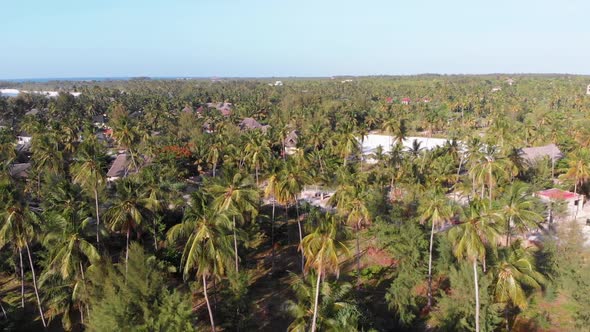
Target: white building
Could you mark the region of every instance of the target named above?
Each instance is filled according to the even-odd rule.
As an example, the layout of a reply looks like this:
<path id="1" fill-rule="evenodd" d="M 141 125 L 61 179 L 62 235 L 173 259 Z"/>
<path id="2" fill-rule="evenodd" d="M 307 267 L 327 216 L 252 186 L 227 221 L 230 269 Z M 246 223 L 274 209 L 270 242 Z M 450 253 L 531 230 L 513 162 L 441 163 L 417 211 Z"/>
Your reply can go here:
<path id="1" fill-rule="evenodd" d="M 587 87 L 587 90 L 586 94 L 589 95 L 590 95 L 590 83 Z"/>
<path id="2" fill-rule="evenodd" d="M 392 145 L 396 143 L 396 138 L 390 135 L 372 134 L 368 134 L 362 142 L 362 152 L 364 156 L 369 156 L 375 152 L 380 145 L 384 154 L 391 151 Z M 450 139 L 425 137 L 406 137 L 402 142 L 403 149 L 409 152 L 414 146 L 415 142 L 419 145 L 421 150 L 430 150 L 444 146 Z M 376 161 L 371 158 L 364 158 L 370 163 L 375 163 Z"/>

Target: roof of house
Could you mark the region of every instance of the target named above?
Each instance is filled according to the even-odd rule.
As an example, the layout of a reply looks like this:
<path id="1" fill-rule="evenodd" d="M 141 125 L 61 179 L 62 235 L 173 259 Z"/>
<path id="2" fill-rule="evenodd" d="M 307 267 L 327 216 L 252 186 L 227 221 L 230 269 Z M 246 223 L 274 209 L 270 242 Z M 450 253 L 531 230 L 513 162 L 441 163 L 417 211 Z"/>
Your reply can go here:
<path id="1" fill-rule="evenodd" d="M 92 117 L 92 122 L 95 123 L 103 123 L 107 122 L 104 120 L 106 120 L 104 116 L 105 115 L 96 115 Z"/>
<path id="2" fill-rule="evenodd" d="M 130 162 L 131 161 L 127 158 L 127 154 L 123 153 L 118 155 L 117 156 L 111 166 L 107 174 L 107 177 L 118 177 L 116 178 L 124 177 L 127 173 Z"/>
<path id="3" fill-rule="evenodd" d="M 296 147 L 296 146 L 298 142 L 298 134 L 296 130 L 292 130 L 287 136 L 285 142 L 285 146 L 288 147 Z"/>
<path id="4" fill-rule="evenodd" d="M 18 164 L 14 164 L 10 165 L 9 170 L 10 175 L 15 178 L 27 178 L 28 176 L 28 172 L 31 167 L 31 163 L 16 163 Z"/>
<path id="5" fill-rule="evenodd" d="M 28 110 L 25 114 L 25 115 L 30 116 L 34 116 L 38 114 L 39 112 L 39 110 L 35 108 L 34 108 L 30 110 Z"/>
<path id="6" fill-rule="evenodd" d="M 581 196 L 581 195 L 571 192 L 555 188 L 550 188 L 552 189 L 548 189 L 541 191 L 537 192 L 537 195 L 554 200 L 568 200 L 575 199 Z"/>
<path id="7" fill-rule="evenodd" d="M 522 148 L 521 151 L 521 155 L 523 159 L 531 163 L 537 160 L 542 158 L 547 157 L 555 161 L 559 160 L 559 159 L 563 158 L 563 154 L 555 144 L 550 144 L 546 146 Z"/>
<path id="8" fill-rule="evenodd" d="M 205 104 L 209 107 L 215 108 L 221 112 L 223 116 L 227 116 L 231 115 L 232 105 L 233 107 L 232 103 L 227 102 L 213 103 L 210 102 L 210 103 Z"/>
<path id="9" fill-rule="evenodd" d="M 193 109 L 189 106 L 188 105 L 186 106 L 182 109 L 182 112 L 187 113 L 193 113 Z"/>
<path id="10" fill-rule="evenodd" d="M 257 129 L 262 127 L 262 125 L 257 121 L 254 118 L 248 117 L 242 120 L 239 125 L 242 130 L 247 129 Z"/>

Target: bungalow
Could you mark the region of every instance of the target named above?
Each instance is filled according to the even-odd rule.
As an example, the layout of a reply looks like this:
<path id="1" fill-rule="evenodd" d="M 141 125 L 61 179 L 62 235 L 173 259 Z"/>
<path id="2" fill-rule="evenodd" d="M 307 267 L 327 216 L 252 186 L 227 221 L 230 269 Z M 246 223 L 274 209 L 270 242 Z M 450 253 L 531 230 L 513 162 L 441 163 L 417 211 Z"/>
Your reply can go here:
<path id="1" fill-rule="evenodd" d="M 520 154 L 524 161 L 532 165 L 533 164 L 546 157 L 550 159 L 553 164 L 560 159 L 563 158 L 563 155 L 559 148 L 554 144 L 550 144 L 544 146 L 523 148 L 520 150 Z"/>
<path id="2" fill-rule="evenodd" d="M 298 138 L 298 131 L 294 130 L 289 133 L 285 139 L 285 144 L 284 142 L 285 148 L 285 154 L 290 155 L 291 155 L 295 154 L 297 150 Z"/>
<path id="3" fill-rule="evenodd" d="M 240 130 L 244 131 L 260 129 L 262 132 L 266 133 L 267 131 L 270 127 L 269 125 L 263 125 L 258 122 L 254 118 L 248 117 L 249 118 L 244 118 L 239 124 Z"/>
<path id="4" fill-rule="evenodd" d="M 404 105 L 409 105 L 411 101 L 411 99 L 406 97 L 407 98 L 402 98 L 401 103 Z"/>
<path id="5" fill-rule="evenodd" d="M 11 164 L 9 167 L 9 173 L 11 177 L 16 178 L 24 178 L 24 179 L 28 178 L 28 174 L 29 170 L 31 167 L 31 163 L 17 163 L 15 164 Z"/>
<path id="6" fill-rule="evenodd" d="M 107 173 L 107 181 L 111 182 L 116 180 L 127 176 L 129 172 L 129 168 L 131 163 L 131 161 L 125 153 L 121 153 L 123 154 L 118 154 Z"/>
<path id="7" fill-rule="evenodd" d="M 566 207 L 566 217 L 575 218 L 582 209 L 584 204 L 584 199 L 582 195 L 573 192 L 565 191 L 560 189 L 554 188 L 549 189 L 537 192 L 536 195 L 538 198 L 549 206 L 548 213 L 548 221 L 551 222 L 554 220 L 554 214 L 550 206 L 552 204 L 558 202 L 564 202 Z"/>
<path id="8" fill-rule="evenodd" d="M 233 104 L 228 102 L 212 103 L 211 102 L 206 104 L 209 108 L 214 108 L 220 111 L 223 116 L 230 116 L 232 112 L 232 110 Z"/>
<path id="9" fill-rule="evenodd" d="M 32 136 L 25 132 L 21 132 L 18 136 L 17 134 L 17 145 L 21 145 L 25 146 L 30 144 L 32 139 Z"/>

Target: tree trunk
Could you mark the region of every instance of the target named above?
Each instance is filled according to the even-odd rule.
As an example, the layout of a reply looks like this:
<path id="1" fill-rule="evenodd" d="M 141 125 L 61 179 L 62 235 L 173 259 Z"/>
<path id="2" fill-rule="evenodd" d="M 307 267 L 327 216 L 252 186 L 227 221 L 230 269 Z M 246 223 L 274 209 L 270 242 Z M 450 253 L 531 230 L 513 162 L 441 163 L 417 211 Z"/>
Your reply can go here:
<path id="1" fill-rule="evenodd" d="M 360 285 L 360 244 L 359 239 L 360 221 L 355 228 L 356 251 L 356 255 L 357 273 L 357 282 L 356 280 L 357 286 L 356 284 L 357 288 L 358 289 Z"/>
<path id="2" fill-rule="evenodd" d="M 96 222 L 97 220 L 96 227 L 96 239 L 98 244 L 100 242 L 99 237 L 99 230 L 100 220 L 99 213 L 99 209 L 98 192 L 96 188 L 94 188 L 95 204 Z"/>
<path id="3" fill-rule="evenodd" d="M 314 312 L 312 322 L 311 332 L 315 332 L 316 330 L 316 323 L 318 307 L 319 295 L 320 290 L 321 272 L 321 265 L 320 263 L 320 267 L 318 270 L 318 274 L 316 284 L 316 291 L 314 303 Z"/>
<path id="4" fill-rule="evenodd" d="M 45 328 L 47 327 L 39 295 L 36 280 L 36 274 L 34 268 L 30 251 L 28 244 L 29 243 L 25 243 L 26 249 L 27 247 L 27 252 L 30 264 L 32 275 L 34 289 L 38 305 L 38 307 L 43 326 Z"/>
<path id="5" fill-rule="evenodd" d="M 1 302 L 0 300 L 0 309 L 2 310 L 3 316 L 6 320 L 8 318 L 7 315 L 7 314 L 4 307 Z"/>
<path id="6" fill-rule="evenodd" d="M 476 301 L 475 308 L 475 332 L 479 332 L 480 330 L 480 323 L 479 319 L 480 313 L 479 292 L 478 279 L 477 264 L 477 260 L 476 258 L 473 262 L 474 278 L 475 300 Z"/>
<path id="7" fill-rule="evenodd" d="M 216 164 L 218 163 L 213 163 L 213 177 L 217 176 L 216 175 Z"/>
<path id="8" fill-rule="evenodd" d="M 207 306 L 210 320 L 211 327 L 211 331 L 214 332 L 215 332 L 215 325 L 213 315 L 210 304 L 209 299 L 207 293 L 207 284 L 205 275 L 202 276 L 203 286 L 203 291 Z"/>
<path id="9" fill-rule="evenodd" d="M 274 241 L 275 221 L 275 210 L 276 202 L 274 196 L 273 198 L 272 208 L 271 227 L 271 248 L 272 252 L 271 261 L 271 273 L 275 272 L 274 271 L 275 257 L 275 245 Z"/>
<path id="10" fill-rule="evenodd" d="M 428 276 L 428 286 L 427 295 L 428 299 L 427 308 L 431 308 L 432 304 L 432 258 L 433 246 L 435 223 L 432 221 L 429 250 L 429 255 Z"/>
<path id="11" fill-rule="evenodd" d="M 511 228 L 513 219 L 513 216 L 510 216 L 507 227 L 506 248 L 507 247 L 510 245 L 511 232 Z"/>
<path id="12" fill-rule="evenodd" d="M 130 227 L 129 229 L 128 227 L 126 234 L 126 246 L 125 265 L 125 280 L 127 280 L 128 265 L 129 249 Z"/>
<path id="13" fill-rule="evenodd" d="M 491 207 L 492 201 L 492 184 L 493 186 L 492 173 L 491 169 L 490 167 L 489 174 L 489 202 Z"/>
<path id="14" fill-rule="evenodd" d="M 238 248 L 237 241 L 236 228 L 236 224 L 235 215 L 233 218 L 233 232 L 234 246 L 235 262 L 235 266 L 236 272 L 239 272 L 239 263 Z"/>
<path id="15" fill-rule="evenodd" d="M 299 245 L 301 245 L 303 237 L 302 234 L 302 228 L 300 220 L 298 205 L 297 199 L 295 203 L 297 219 L 299 234 Z M 305 262 L 305 257 L 303 251 L 301 251 L 301 263 L 302 273 L 305 274 L 304 270 Z"/>
<path id="16" fill-rule="evenodd" d="M 256 165 L 255 170 L 256 184 L 258 188 L 259 185 L 259 169 L 258 165 Z"/>
<path id="17" fill-rule="evenodd" d="M 21 248 L 18 248 L 20 261 L 20 266 L 21 286 L 21 305 L 23 309 L 25 304 L 24 301 L 24 280 L 25 280 L 23 264 L 22 252 Z"/>

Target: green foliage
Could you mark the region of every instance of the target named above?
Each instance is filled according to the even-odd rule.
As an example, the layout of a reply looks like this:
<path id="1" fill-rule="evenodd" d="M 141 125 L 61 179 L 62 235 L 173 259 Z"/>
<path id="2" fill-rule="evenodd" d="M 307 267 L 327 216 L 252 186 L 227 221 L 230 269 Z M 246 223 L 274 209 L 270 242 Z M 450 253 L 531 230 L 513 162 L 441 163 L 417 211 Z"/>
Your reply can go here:
<path id="1" fill-rule="evenodd" d="M 91 310 L 86 326 L 89 331 L 156 331 L 160 330 L 173 331 L 189 331 L 194 330 L 193 317 L 191 303 L 186 295 L 176 290 L 170 291 L 165 284 L 165 274 L 161 271 L 163 267 L 158 262 L 155 257 L 147 255 L 139 244 L 133 243 L 130 247 L 128 270 L 126 274 L 124 266 L 107 264 L 88 270 L 88 277 L 90 284 L 90 306 Z"/>
<path id="2" fill-rule="evenodd" d="M 473 273 L 471 263 L 461 264 L 460 269 L 452 269 L 449 275 L 450 287 L 451 291 L 447 292 L 441 291 L 437 304 L 431 314 L 428 325 L 432 326 L 441 331 L 473 331 L 475 326 L 474 317 L 475 294 L 473 284 Z M 481 331 L 489 332 L 494 331 L 501 325 L 503 320 L 502 313 L 502 306 L 494 303 L 491 294 L 486 291 L 492 284 L 492 276 L 480 274 L 479 282 L 481 311 L 480 316 Z"/>

